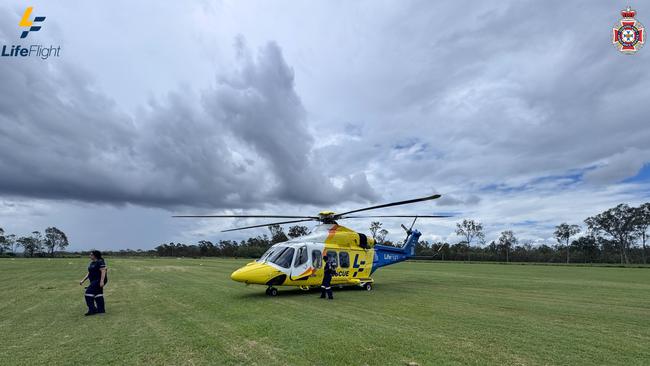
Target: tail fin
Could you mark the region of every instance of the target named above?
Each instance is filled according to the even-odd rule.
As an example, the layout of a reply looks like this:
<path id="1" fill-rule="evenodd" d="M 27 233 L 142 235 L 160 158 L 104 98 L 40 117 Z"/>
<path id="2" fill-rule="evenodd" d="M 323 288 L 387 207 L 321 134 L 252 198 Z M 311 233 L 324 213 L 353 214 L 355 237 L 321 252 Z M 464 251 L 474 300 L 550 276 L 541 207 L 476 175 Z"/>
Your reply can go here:
<path id="1" fill-rule="evenodd" d="M 402 248 L 405 252 L 407 256 L 414 256 L 415 254 L 415 247 L 418 242 L 421 235 L 421 233 L 417 230 L 409 230 L 409 235 Z"/>

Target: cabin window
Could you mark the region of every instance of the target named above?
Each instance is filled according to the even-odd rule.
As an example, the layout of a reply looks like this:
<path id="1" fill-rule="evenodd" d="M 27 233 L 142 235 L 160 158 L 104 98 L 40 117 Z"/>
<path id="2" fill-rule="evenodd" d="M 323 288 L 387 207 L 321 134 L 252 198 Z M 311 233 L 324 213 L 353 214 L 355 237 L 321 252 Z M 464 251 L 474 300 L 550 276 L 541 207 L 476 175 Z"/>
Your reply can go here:
<path id="1" fill-rule="evenodd" d="M 346 252 L 343 251 L 339 253 L 339 261 L 340 267 L 345 268 L 349 268 L 350 264 L 350 261 L 349 254 Z"/>
<path id="2" fill-rule="evenodd" d="M 304 246 L 299 248 L 294 262 L 294 267 L 298 267 L 306 263 L 308 259 L 308 255 L 307 248 Z"/>
<path id="3" fill-rule="evenodd" d="M 327 252 L 328 262 L 333 266 L 331 267 L 336 267 L 338 266 L 337 253 L 336 251 L 330 250 L 328 251 Z"/>
<path id="4" fill-rule="evenodd" d="M 269 260 L 271 262 L 275 264 L 284 268 L 289 268 L 292 262 L 294 253 L 294 248 L 289 247 L 285 247 L 280 249 L 277 253 L 274 253 Z"/>
<path id="5" fill-rule="evenodd" d="M 313 250 L 312 253 L 312 266 L 317 269 L 322 267 L 322 254 L 320 250 Z"/>

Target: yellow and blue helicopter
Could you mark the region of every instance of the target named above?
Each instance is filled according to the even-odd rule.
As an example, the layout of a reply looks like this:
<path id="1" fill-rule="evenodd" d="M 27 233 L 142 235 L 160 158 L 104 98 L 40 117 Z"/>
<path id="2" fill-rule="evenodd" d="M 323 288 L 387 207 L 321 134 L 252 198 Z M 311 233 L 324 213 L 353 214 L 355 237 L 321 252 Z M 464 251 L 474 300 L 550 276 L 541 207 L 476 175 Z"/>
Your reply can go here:
<path id="1" fill-rule="evenodd" d="M 415 247 L 421 235 L 413 226 L 418 218 L 433 218 L 450 217 L 443 215 L 385 215 L 365 216 L 349 215 L 359 212 L 431 200 L 440 198 L 439 193 L 431 196 L 358 209 L 341 213 L 324 211 L 315 216 L 259 215 L 186 215 L 174 217 L 220 218 L 283 218 L 292 220 L 229 229 L 224 232 L 285 224 L 313 221 L 320 222 L 311 234 L 275 244 L 258 259 L 234 271 L 231 276 L 233 281 L 266 286 L 266 295 L 277 296 L 278 292 L 276 286 L 292 286 L 304 289 L 320 286 L 324 273 L 322 260 L 325 255 L 337 270 L 330 283 L 334 286 L 358 286 L 368 291 L 372 290 L 374 281 L 371 276 L 378 268 L 401 262 L 414 255 Z M 372 238 L 338 224 L 338 220 L 355 218 L 414 218 L 410 228 L 401 225 L 408 235 L 401 247 L 376 244 Z"/>

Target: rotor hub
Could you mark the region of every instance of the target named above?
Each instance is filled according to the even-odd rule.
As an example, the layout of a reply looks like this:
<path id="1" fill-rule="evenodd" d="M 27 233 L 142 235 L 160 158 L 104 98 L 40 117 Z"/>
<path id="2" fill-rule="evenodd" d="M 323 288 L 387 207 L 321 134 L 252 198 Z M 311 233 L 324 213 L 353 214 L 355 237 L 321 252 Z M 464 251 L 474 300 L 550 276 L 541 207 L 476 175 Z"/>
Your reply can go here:
<path id="1" fill-rule="evenodd" d="M 318 220 L 326 224 L 336 224 L 335 219 L 337 216 L 335 212 L 333 211 L 322 211 L 318 213 Z"/>

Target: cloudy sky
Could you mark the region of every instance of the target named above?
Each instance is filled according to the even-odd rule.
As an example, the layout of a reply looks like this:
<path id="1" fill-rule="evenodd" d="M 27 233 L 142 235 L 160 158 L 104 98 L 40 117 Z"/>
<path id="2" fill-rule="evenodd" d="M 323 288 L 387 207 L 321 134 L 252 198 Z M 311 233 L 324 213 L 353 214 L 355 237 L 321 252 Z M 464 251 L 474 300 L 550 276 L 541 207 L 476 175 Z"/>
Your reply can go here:
<path id="1" fill-rule="evenodd" d="M 610 42 L 611 28 L 628 2 L 610 1 L 223 1 L 162 2 L 158 1 L 9 1 L 0 4 L 0 44 L 37 44 L 62 46 L 59 58 L 0 58 L 0 227 L 19 236 L 54 225 L 68 233 L 72 249 L 152 248 L 162 242 L 234 239 L 264 233 L 264 229 L 223 234 L 219 230 L 239 225 L 262 223 L 254 220 L 200 220 L 172 219 L 171 214 L 246 213 L 313 214 L 326 208 L 338 211 L 436 193 L 444 194 L 440 201 L 377 212 L 410 214 L 455 213 L 455 218 L 418 223 L 427 240 L 456 240 L 453 225 L 464 217 L 483 221 L 490 241 L 504 229 L 512 229 L 521 239 L 538 241 L 551 239 L 554 224 L 576 222 L 622 202 L 634 205 L 650 200 L 650 46 L 633 56 L 621 55 Z M 42 29 L 21 42 L 18 23 L 27 5 L 34 6 L 33 16 L 47 16 Z M 640 21 L 650 25 L 650 2 L 631 2 Z M 385 222 L 393 238 L 402 238 L 398 221 Z M 364 231 L 370 222 L 350 219 L 345 225 Z"/>

